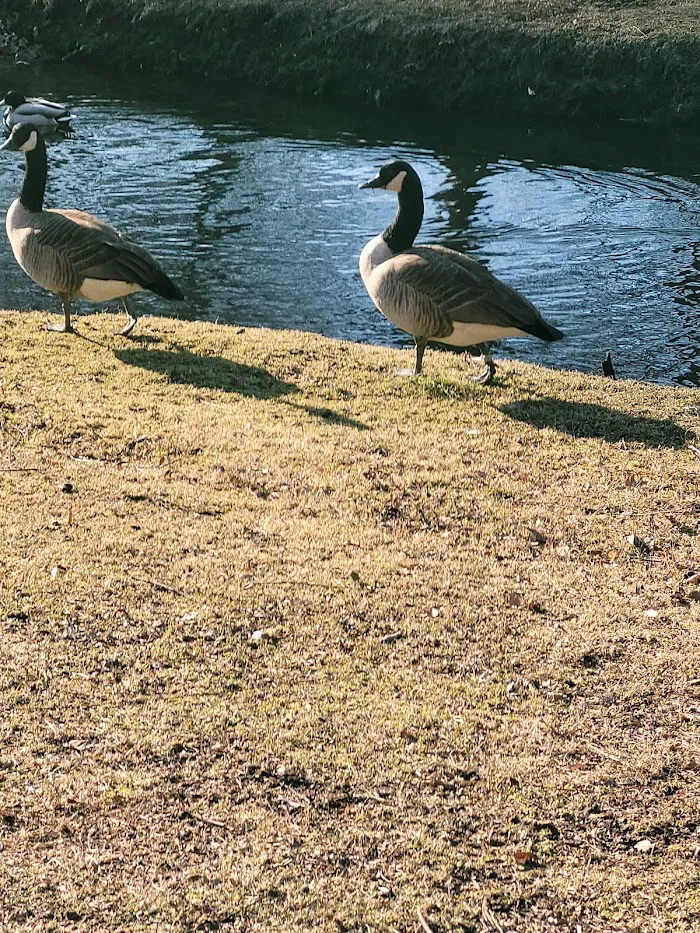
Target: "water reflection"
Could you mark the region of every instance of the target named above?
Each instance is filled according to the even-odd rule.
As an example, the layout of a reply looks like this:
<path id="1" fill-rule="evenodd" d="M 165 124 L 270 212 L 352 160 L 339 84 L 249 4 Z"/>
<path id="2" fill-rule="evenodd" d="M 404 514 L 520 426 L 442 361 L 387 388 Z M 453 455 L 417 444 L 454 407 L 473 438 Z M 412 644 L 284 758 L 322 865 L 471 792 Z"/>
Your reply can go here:
<path id="1" fill-rule="evenodd" d="M 557 366 L 599 371 L 604 351 L 612 349 L 618 375 L 698 385 L 700 345 L 695 318 L 700 289 L 696 164 L 697 138 L 628 126 L 550 130 L 438 120 L 429 116 L 314 107 L 268 95 L 232 95 L 225 89 L 199 97 L 187 86 L 115 82 L 63 66 L 62 70 L 0 74 L 0 81 L 68 101 L 78 114 L 76 137 L 51 147 L 47 206 L 72 206 L 92 211 L 132 235 L 155 254 L 188 296 L 180 315 L 242 324 L 309 329 L 348 339 L 408 345 L 410 341 L 372 308 L 357 273 L 357 258 L 364 243 L 387 223 L 396 207 L 394 195 L 361 193 L 355 186 L 391 155 L 410 159 L 421 175 L 427 197 L 422 242 L 444 243 L 469 252 L 533 300 L 548 319 L 565 331 L 567 340 L 551 345 L 524 340 L 504 342 L 498 352 Z M 56 309 L 56 302 L 22 275 L 3 240 L 0 306 Z M 6 156 L 0 163 L 5 208 L 22 184 L 16 160 Z M 139 296 L 139 305 L 167 315 L 173 307 L 149 296 Z"/>

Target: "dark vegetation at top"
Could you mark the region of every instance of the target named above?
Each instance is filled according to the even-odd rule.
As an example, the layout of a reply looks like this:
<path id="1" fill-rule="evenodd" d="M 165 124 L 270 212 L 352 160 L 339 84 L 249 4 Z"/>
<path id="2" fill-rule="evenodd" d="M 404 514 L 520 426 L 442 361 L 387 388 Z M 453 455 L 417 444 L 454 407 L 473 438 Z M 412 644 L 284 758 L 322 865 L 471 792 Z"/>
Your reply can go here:
<path id="1" fill-rule="evenodd" d="M 6 27 L 23 37 L 35 37 L 47 54 L 56 59 L 94 61 L 131 72 L 142 69 L 169 75 L 196 75 L 198 80 L 234 80 L 260 87 L 281 88 L 304 95 L 364 100 L 374 105 L 397 104 L 470 112 L 498 109 L 503 114 L 537 117 L 690 121 L 699 110 L 696 88 L 700 85 L 700 40 L 697 35 L 694 4 L 689 0 L 674 4 L 672 17 L 654 1 L 577 4 L 562 0 L 542 0 L 534 5 L 523 0 L 477 0 L 473 3 L 407 0 L 389 6 L 354 0 L 339 5 L 313 0 L 155 0 L 87 0 L 4 0 L 1 8 Z"/>

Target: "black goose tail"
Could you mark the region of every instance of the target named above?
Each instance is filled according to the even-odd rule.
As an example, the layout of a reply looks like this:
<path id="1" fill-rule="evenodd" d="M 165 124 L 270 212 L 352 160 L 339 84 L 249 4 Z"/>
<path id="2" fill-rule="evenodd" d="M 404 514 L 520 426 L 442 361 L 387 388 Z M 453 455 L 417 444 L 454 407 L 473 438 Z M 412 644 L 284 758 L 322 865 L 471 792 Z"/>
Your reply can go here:
<path id="1" fill-rule="evenodd" d="M 547 336 L 543 339 L 550 341 L 550 342 L 557 341 L 564 338 L 564 333 L 557 328 L 550 324 L 545 321 L 545 325 L 547 330 Z"/>
<path id="2" fill-rule="evenodd" d="M 532 335 L 548 342 L 553 342 L 564 338 L 564 333 L 543 319 L 541 319 L 527 328 L 528 332 Z"/>
<path id="3" fill-rule="evenodd" d="M 184 300 L 184 295 L 178 286 L 163 272 L 159 272 L 148 284 L 148 289 L 158 295 L 169 300 Z"/>

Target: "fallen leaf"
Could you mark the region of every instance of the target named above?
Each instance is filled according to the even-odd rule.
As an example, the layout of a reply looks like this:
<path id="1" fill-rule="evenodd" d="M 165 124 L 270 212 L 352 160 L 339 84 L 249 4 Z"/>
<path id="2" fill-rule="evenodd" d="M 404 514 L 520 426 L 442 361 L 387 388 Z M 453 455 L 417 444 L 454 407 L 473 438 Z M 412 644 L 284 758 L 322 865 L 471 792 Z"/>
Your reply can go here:
<path id="1" fill-rule="evenodd" d="M 515 850 L 514 855 L 515 860 L 518 865 L 523 866 L 534 864 L 535 860 L 534 853 L 530 850 L 526 850 Z"/>

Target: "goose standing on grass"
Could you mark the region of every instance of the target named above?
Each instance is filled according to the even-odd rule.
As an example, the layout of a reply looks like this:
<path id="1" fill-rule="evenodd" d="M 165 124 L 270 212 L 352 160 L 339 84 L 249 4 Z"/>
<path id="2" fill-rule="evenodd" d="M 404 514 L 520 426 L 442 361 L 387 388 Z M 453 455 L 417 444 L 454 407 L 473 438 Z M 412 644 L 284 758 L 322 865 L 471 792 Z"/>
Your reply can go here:
<path id="1" fill-rule="evenodd" d="M 52 132 L 58 130 L 70 132 L 72 128 L 69 122 L 75 117 L 65 105 L 56 103 L 37 97 L 28 98 L 16 90 L 9 90 L 0 104 L 5 107 L 3 122 L 5 128 L 9 131 L 18 123 L 29 123 L 43 132 Z"/>
<path id="2" fill-rule="evenodd" d="M 564 334 L 544 320 L 534 306 L 514 289 L 500 281 L 475 259 L 443 246 L 412 246 L 424 218 L 423 192 L 419 176 L 406 161 L 392 160 L 383 165 L 376 176 L 360 185 L 360 189 L 381 188 L 398 193 L 398 211 L 392 223 L 380 234 L 368 242 L 362 251 L 359 262 L 361 277 L 374 304 L 394 324 L 414 337 L 416 346 L 415 376 L 421 373 L 424 350 L 429 341 L 457 347 L 466 347 L 510 336 L 534 336 L 547 341 L 560 340 Z M 494 377 L 495 365 L 491 357 L 484 354 L 486 370 L 473 380 L 485 385 Z"/>
<path id="3" fill-rule="evenodd" d="M 47 175 L 47 159 L 44 141 L 35 127 L 18 123 L 0 150 L 23 151 L 26 160 L 25 177 L 20 195 L 7 211 L 6 230 L 16 261 L 32 280 L 61 298 L 65 322 L 61 325 L 47 325 L 47 329 L 74 333 L 71 321 L 71 302 L 76 298 L 96 302 L 107 302 L 120 298 L 128 318 L 127 324 L 120 334 L 128 336 L 138 319 L 126 296 L 141 290 L 148 290 L 169 300 L 183 300 L 183 294 L 146 250 L 91 214 L 78 210 L 42 209 Z"/>

